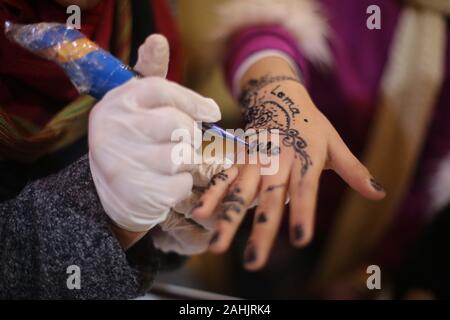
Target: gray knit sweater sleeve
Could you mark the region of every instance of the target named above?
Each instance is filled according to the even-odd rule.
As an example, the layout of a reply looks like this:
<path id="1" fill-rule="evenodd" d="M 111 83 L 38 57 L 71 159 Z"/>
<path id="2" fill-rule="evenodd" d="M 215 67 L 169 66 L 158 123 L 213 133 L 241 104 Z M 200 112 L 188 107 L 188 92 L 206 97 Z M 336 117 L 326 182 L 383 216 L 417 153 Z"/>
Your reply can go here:
<path id="1" fill-rule="evenodd" d="M 150 279 L 156 271 L 157 265 L 151 257 L 158 256 L 152 245 L 147 245 L 148 265 L 132 267 L 125 253 L 110 230 L 108 218 L 100 203 L 91 176 L 87 156 L 85 156 L 59 173 L 44 179 L 28 184 L 16 198 L 0 204 L 0 298 L 14 299 L 29 298 L 52 299 L 117 299 L 132 298 L 141 294 L 145 286 L 141 281 Z M 80 275 L 79 290 L 74 276 L 77 272 L 69 266 L 79 267 Z M 142 271 L 146 267 L 146 275 L 142 278 Z"/>

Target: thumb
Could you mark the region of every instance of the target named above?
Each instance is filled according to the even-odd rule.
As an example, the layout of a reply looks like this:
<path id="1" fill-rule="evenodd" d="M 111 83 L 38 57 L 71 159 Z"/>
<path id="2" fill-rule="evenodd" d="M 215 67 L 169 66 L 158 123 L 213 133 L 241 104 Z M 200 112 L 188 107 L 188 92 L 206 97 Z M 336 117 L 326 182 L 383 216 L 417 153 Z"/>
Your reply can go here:
<path id="1" fill-rule="evenodd" d="M 134 69 L 138 72 L 145 77 L 153 76 L 165 78 L 167 76 L 170 52 L 168 40 L 167 41 L 166 37 L 160 34 L 151 34 L 146 40 L 140 47 L 138 51 L 138 60 L 136 64 Z"/>

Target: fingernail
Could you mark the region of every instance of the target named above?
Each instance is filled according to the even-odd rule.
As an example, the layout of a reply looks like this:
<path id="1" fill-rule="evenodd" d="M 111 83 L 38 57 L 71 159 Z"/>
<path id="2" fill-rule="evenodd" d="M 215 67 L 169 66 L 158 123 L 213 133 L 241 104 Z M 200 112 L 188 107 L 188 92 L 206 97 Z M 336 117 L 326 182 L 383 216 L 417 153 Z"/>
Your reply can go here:
<path id="1" fill-rule="evenodd" d="M 302 225 L 298 224 L 293 227 L 293 236 L 295 241 L 299 241 L 303 238 L 304 234 L 304 230 Z"/>
<path id="2" fill-rule="evenodd" d="M 267 217 L 265 213 L 263 212 L 258 216 L 257 221 L 259 223 L 266 223 L 267 221 Z"/>
<path id="3" fill-rule="evenodd" d="M 215 231 L 211 239 L 210 238 L 210 242 L 209 244 L 211 245 L 215 243 L 219 240 L 219 237 L 220 235 L 218 231 Z"/>
<path id="4" fill-rule="evenodd" d="M 383 186 L 373 178 L 371 178 L 370 181 L 371 186 L 377 191 L 380 192 L 385 192 L 385 190 Z"/>
<path id="5" fill-rule="evenodd" d="M 247 248 L 244 255 L 244 263 L 247 264 L 253 263 L 257 259 L 255 247 L 251 244 L 248 244 Z"/>

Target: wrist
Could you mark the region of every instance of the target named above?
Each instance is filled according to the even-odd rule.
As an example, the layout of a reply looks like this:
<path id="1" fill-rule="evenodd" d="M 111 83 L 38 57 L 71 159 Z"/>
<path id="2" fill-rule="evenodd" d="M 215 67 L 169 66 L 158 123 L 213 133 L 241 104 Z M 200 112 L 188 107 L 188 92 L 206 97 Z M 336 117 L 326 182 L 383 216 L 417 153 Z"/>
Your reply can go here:
<path id="1" fill-rule="evenodd" d="M 231 80 L 231 85 L 232 93 L 234 97 L 238 97 L 240 93 L 240 81 L 243 77 L 249 70 L 252 66 L 259 62 L 263 65 L 267 64 L 270 65 L 274 58 L 278 58 L 286 62 L 289 67 L 295 75 L 297 75 L 298 79 L 303 79 L 303 76 L 298 64 L 291 56 L 284 52 L 279 50 L 273 49 L 264 49 L 256 52 L 247 57 L 244 61 L 241 62 L 239 66 L 235 71 L 232 79 Z M 270 59 L 266 61 L 268 62 L 262 61 L 265 59 Z M 282 69 L 285 69 L 284 63 Z M 255 68 L 259 70 L 259 67 Z"/>
<path id="2" fill-rule="evenodd" d="M 242 75 L 239 80 L 239 87 L 242 91 L 247 85 L 251 80 L 257 80 L 263 77 L 272 75 L 276 75 L 280 77 L 289 78 L 293 79 L 298 82 L 300 82 L 300 78 L 298 73 L 292 66 L 290 62 L 286 59 L 280 56 L 267 56 L 269 57 L 264 57 L 254 62 Z"/>
<path id="3" fill-rule="evenodd" d="M 110 226 L 112 231 L 116 238 L 119 242 L 121 246 L 125 251 L 132 247 L 135 244 L 149 232 L 149 231 L 138 232 L 134 232 L 126 230 L 122 228 L 121 228 L 112 222 L 111 221 Z"/>

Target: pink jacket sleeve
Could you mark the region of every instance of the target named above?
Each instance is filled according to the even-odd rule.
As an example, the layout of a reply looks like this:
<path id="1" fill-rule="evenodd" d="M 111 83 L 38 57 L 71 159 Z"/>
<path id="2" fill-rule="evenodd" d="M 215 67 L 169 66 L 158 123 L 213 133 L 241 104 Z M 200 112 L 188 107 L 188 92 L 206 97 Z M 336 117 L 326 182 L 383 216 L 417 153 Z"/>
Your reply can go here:
<path id="1" fill-rule="evenodd" d="M 230 39 L 228 50 L 225 59 L 225 72 L 227 85 L 232 88 L 234 78 L 238 69 L 248 58 L 254 54 L 264 50 L 276 50 L 290 57 L 296 64 L 302 75 L 306 86 L 308 83 L 308 75 L 307 64 L 296 41 L 292 35 L 281 26 L 273 25 L 268 26 L 259 26 L 251 27 L 241 30 Z"/>

